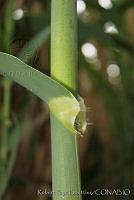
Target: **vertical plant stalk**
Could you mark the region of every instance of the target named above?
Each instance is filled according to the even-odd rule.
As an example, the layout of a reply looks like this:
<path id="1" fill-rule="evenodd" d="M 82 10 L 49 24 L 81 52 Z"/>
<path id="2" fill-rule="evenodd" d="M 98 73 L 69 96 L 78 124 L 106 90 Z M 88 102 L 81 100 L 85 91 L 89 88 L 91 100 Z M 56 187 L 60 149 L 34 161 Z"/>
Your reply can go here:
<path id="1" fill-rule="evenodd" d="M 4 182 L 7 176 L 8 159 L 9 143 L 9 137 L 10 119 L 10 109 L 11 93 L 12 81 L 8 78 L 7 77 L 2 79 L 4 80 L 2 81 L 3 85 L 3 97 L 2 124 L 2 131 L 0 145 L 0 164 L 1 162 L 0 169 L 0 200 L 4 192 L 5 189 Z M 8 53 L 10 50 L 10 43 L 13 35 L 14 27 L 14 22 L 12 18 L 12 14 L 14 7 L 14 0 L 8 0 L 7 2 L 7 6 L 5 11 L 4 24 L 4 29 L 2 41 L 3 41 L 2 46 L 3 46 L 3 50 Z"/>
<path id="2" fill-rule="evenodd" d="M 76 4 L 76 0 L 52 0 L 51 21 L 51 76 L 58 81 L 63 84 L 77 95 L 77 21 Z M 80 183 L 80 175 L 78 154 L 77 145 L 77 136 L 71 133 L 64 127 L 62 123 L 58 121 L 51 112 L 51 132 L 52 154 L 52 180 L 53 200 L 60 200 L 64 198 L 64 200 L 81 200 L 81 195 L 75 194 L 74 196 L 73 192 L 80 192 L 81 188 Z M 62 194 L 66 192 L 66 195 Z"/>
<path id="3" fill-rule="evenodd" d="M 4 94 L 3 99 L 4 104 L 3 109 L 3 120 L 2 127 L 1 144 L 1 158 L 2 160 L 4 165 L 5 165 L 7 160 L 8 146 L 8 131 L 10 124 L 9 115 L 10 117 L 10 101 L 11 91 L 12 81 L 10 79 L 6 78 L 4 78 L 3 81 Z"/>
<path id="4" fill-rule="evenodd" d="M 7 177 L 8 160 L 9 144 L 9 137 L 10 119 L 10 101 L 11 93 L 12 81 L 10 79 L 6 78 L 4 78 L 3 81 L 3 88 L 4 92 L 3 99 L 3 107 L 2 124 L 2 131 L 0 143 L 0 164 L 1 162 L 0 171 L 0 200 L 2 196 L 3 195 L 6 188 L 5 181 Z"/>

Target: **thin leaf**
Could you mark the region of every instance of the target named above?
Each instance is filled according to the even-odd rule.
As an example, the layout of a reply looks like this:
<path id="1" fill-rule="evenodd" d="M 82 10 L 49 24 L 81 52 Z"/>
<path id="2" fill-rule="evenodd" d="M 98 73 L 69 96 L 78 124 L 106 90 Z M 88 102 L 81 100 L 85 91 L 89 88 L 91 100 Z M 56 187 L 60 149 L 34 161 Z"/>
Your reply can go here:
<path id="1" fill-rule="evenodd" d="M 7 174 L 2 174 L 1 180 L 2 179 L 0 182 L 0 189 L 1 187 L 0 194 L 0 200 L 3 195 L 8 184 L 9 180 L 10 179 L 14 164 L 15 163 L 18 150 L 18 146 L 21 138 L 22 138 L 22 134 L 27 125 L 27 121 L 25 120 L 22 121 L 18 124 L 16 126 L 12 132 L 12 136 L 10 140 L 10 145 L 9 143 L 10 147 L 11 153 L 8 163 L 6 170 L 5 168 L 5 173 Z"/>
<path id="2" fill-rule="evenodd" d="M 6 48 L 7 52 L 8 51 L 9 45 L 11 41 L 12 36 L 14 28 L 14 21 L 12 16 L 13 12 L 14 4 L 14 0 L 8 0 L 7 6 L 5 12 L 5 16 L 4 31 L 4 39 L 7 50 Z"/>
<path id="3" fill-rule="evenodd" d="M 42 44 L 43 43 L 49 38 L 50 32 L 50 28 L 49 26 L 47 27 L 40 32 L 31 39 L 25 47 L 24 45 L 24 47 L 21 51 L 18 57 L 24 62 L 27 63 L 33 56 L 40 47 Z"/>

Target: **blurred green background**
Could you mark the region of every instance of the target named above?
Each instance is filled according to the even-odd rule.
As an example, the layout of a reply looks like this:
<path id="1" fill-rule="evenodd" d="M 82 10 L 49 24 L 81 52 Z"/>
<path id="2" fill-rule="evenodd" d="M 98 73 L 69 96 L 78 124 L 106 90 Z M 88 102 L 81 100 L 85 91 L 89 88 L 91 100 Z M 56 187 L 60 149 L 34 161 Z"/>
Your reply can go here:
<path id="1" fill-rule="evenodd" d="M 78 0 L 77 4 L 78 22 L 78 43 L 79 49 L 78 53 L 79 59 L 79 93 L 85 100 L 87 108 L 87 121 L 89 124 L 85 136 L 79 139 L 79 146 L 82 182 L 82 190 L 93 191 L 98 188 L 114 190 L 115 189 L 130 189 L 131 194 L 126 196 L 111 195 L 104 195 L 101 198 L 106 199 L 133 199 L 134 177 L 134 155 L 133 151 L 134 143 L 134 54 L 134 1 L 130 0 Z M 48 200 L 52 199 L 51 195 L 46 195 L 42 197 L 37 197 L 37 190 L 41 187 L 45 187 L 47 191 L 51 191 L 51 149 L 50 132 L 49 111 L 47 105 L 28 91 L 13 82 L 10 87 L 10 110 L 8 118 L 8 135 L 11 145 L 7 157 L 9 161 L 12 156 L 11 167 L 13 170 L 7 175 L 7 186 L 2 200 L 16 200 L 43 199 Z M 0 0 L 0 51 L 8 53 L 17 56 L 23 47 L 37 34 L 44 30 L 48 33 L 46 37 L 41 43 L 29 63 L 30 65 L 48 75 L 50 74 L 50 38 L 49 34 L 50 20 L 50 10 L 51 6 L 49 0 L 18 0 L 14 2 L 14 6 L 10 6 L 12 1 Z M 5 87 L 4 80 L 1 75 L 0 90 L 0 117 L 1 121 L 0 132 L 2 138 L 3 114 L 3 109 L 5 101 L 4 91 Z M 100 196 L 95 196 L 83 195 L 83 200 L 94 199 L 101 199 Z M 27 56 L 32 52 L 29 49 Z"/>

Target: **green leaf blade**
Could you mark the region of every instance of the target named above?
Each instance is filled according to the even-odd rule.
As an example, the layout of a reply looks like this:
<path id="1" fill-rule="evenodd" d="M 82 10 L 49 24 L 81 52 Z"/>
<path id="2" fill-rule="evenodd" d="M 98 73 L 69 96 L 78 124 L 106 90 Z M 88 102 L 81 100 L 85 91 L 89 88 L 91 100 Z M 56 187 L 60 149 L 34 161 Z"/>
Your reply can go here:
<path id="1" fill-rule="evenodd" d="M 15 57 L 11 55 L 4 53 L 0 52 L 0 74 L 10 78 L 33 93 L 48 104 L 51 111 L 64 125 L 70 132 L 75 133 L 76 133 L 74 126 L 75 119 L 80 109 L 79 103 L 73 94 L 67 89 L 56 81 L 44 74 L 33 68 L 22 62 L 22 61 Z"/>

